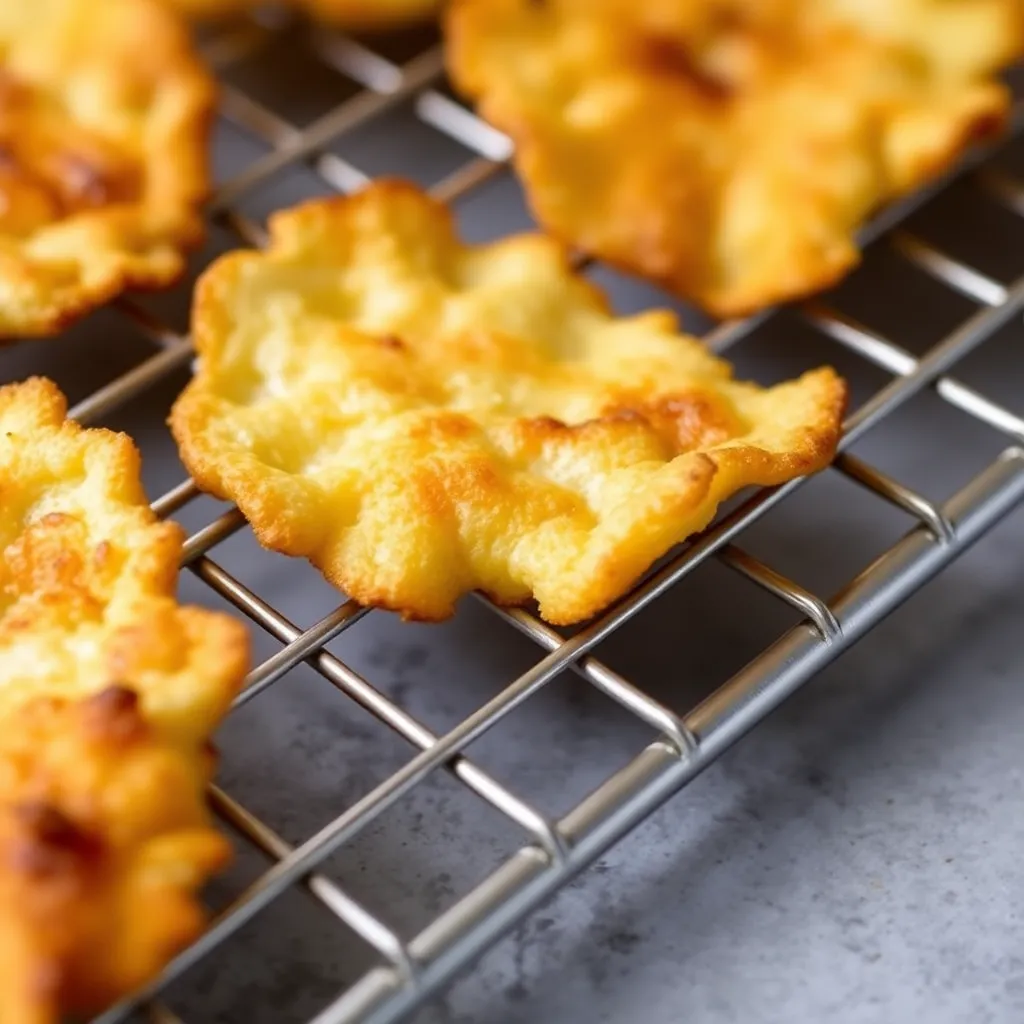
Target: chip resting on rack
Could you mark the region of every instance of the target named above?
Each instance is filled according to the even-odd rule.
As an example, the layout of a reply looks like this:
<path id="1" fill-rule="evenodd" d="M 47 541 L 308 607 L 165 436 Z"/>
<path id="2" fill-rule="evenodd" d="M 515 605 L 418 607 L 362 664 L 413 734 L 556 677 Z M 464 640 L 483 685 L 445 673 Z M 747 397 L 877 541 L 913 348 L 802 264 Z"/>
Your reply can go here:
<path id="1" fill-rule="evenodd" d="M 311 559 L 333 583 L 362 604 L 390 608 L 416 620 L 443 620 L 461 594 L 477 587 L 505 605 L 536 598 L 542 615 L 555 624 L 584 620 L 621 594 L 667 549 L 708 524 L 720 500 L 749 484 L 773 484 L 823 468 L 834 452 L 845 395 L 844 384 L 827 368 L 769 389 L 732 380 L 729 366 L 677 330 L 675 318 L 664 311 L 617 319 L 594 287 L 571 269 L 563 246 L 537 234 L 474 247 L 459 243 L 448 211 L 409 184 L 382 181 L 351 198 L 314 201 L 271 218 L 269 250 L 231 253 L 209 268 L 198 287 L 192 322 L 199 356 L 197 375 L 174 406 L 171 425 L 184 460 L 200 487 L 237 503 L 266 547 Z"/>
<path id="2" fill-rule="evenodd" d="M 859 260 L 857 232 L 874 210 L 950 168 L 970 142 L 999 132 L 1008 114 L 1009 94 L 995 74 L 1020 54 L 1024 43 L 1024 6 L 1020 0 L 480 0 L 454 0 L 447 13 L 448 61 L 456 86 L 479 103 L 480 113 L 515 141 L 515 161 L 534 214 L 546 228 L 577 248 L 652 279 L 718 316 L 735 316 L 820 290 L 840 280 Z"/>
<path id="3" fill-rule="evenodd" d="M 91 1014 L 145 982 L 202 930 L 205 916 L 194 893 L 229 857 L 229 844 L 209 824 L 203 795 L 212 759 L 198 748 L 181 747 L 164 739 L 145 722 L 132 691 L 114 686 L 79 702 L 42 698 L 5 717 L 0 734 L 0 1019 L 6 1024 L 57 1024 L 69 1014 Z"/>
<path id="4" fill-rule="evenodd" d="M 85 429 L 65 418 L 65 400 L 54 384 L 39 378 L 0 388 L 0 732 L 7 713 L 35 696 L 81 697 L 117 684 L 138 691 L 147 718 L 164 733 L 193 743 L 203 742 L 226 711 L 241 682 L 247 663 L 246 628 L 226 615 L 177 604 L 174 596 L 183 536 L 177 524 L 158 522 L 148 505 L 140 483 L 138 451 L 126 436 L 99 429 Z"/>
<path id="5" fill-rule="evenodd" d="M 203 229 L 198 207 L 208 188 L 207 137 L 214 101 L 214 83 L 192 52 L 188 35 L 178 16 L 156 0 L 1 0 L 0 5 L 0 338 L 50 334 L 128 287 L 158 287 L 170 284 L 184 269 L 183 249 L 199 241 Z"/>
<path id="6" fill-rule="evenodd" d="M 384 29 L 393 26 L 410 24 L 426 20 L 436 13 L 440 0 L 287 0 L 291 5 L 327 22 L 353 29 Z M 262 6 L 261 0 L 172 0 L 173 4 L 191 16 L 201 18 L 216 17 Z"/>

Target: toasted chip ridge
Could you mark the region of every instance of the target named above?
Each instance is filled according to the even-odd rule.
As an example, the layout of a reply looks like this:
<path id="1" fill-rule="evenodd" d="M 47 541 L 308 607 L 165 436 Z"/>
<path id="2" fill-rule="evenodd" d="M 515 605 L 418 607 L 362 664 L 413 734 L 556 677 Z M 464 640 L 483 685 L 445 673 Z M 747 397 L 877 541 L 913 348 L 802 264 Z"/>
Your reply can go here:
<path id="1" fill-rule="evenodd" d="M 455 84 L 478 103 L 483 116 L 515 140 L 516 164 L 537 220 L 570 245 L 652 279 L 719 316 L 739 315 L 814 292 L 835 283 L 859 261 L 856 233 L 873 211 L 948 169 L 971 142 L 1000 131 L 1008 113 L 1009 93 L 994 75 L 1024 51 L 1024 4 L 1019 0 L 518 0 L 453 0 L 447 12 L 448 64 Z"/>
<path id="2" fill-rule="evenodd" d="M 199 241 L 203 229 L 198 207 L 208 190 L 207 135 L 214 104 L 214 82 L 192 51 L 187 31 L 176 14 L 155 0 L 5 0 L 0 5 L 0 338 L 50 334 L 129 287 L 158 287 L 170 284 L 184 269 L 183 250 Z"/>
<path id="3" fill-rule="evenodd" d="M 537 234 L 474 247 L 458 241 L 447 210 L 404 182 L 378 182 L 354 197 L 312 202 L 272 217 L 269 250 L 228 254 L 209 268 L 198 286 L 193 319 L 199 370 L 172 410 L 171 425 L 186 465 L 202 489 L 236 502 L 266 547 L 311 559 L 333 583 L 360 602 L 428 621 L 445 618 L 460 595 L 476 587 L 509 605 L 535 597 L 549 622 L 566 623 L 589 617 L 621 594 L 664 552 L 707 524 L 722 498 L 749 484 L 772 484 L 823 468 L 834 451 L 845 395 L 844 384 L 827 368 L 769 390 L 732 380 L 729 367 L 678 331 L 668 311 L 616 319 L 595 287 L 571 270 L 564 247 Z"/>

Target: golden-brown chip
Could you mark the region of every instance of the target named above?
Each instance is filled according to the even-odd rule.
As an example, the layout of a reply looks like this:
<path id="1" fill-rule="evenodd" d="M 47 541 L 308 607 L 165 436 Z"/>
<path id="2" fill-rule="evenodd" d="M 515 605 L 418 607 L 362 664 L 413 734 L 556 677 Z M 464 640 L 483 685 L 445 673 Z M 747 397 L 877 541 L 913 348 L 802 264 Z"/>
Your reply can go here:
<path id="1" fill-rule="evenodd" d="M 148 980 L 167 960 L 197 936 L 205 920 L 194 891 L 229 858 L 229 845 L 209 824 L 203 796 L 211 761 L 201 750 L 169 743 L 147 726 L 131 690 L 114 687 L 77 702 L 42 698 L 6 716 L 0 734 L 0 1019 L 6 1024 L 56 1024 L 68 1013 L 92 1013 Z"/>
<path id="2" fill-rule="evenodd" d="M 478 101 L 482 114 L 512 137 L 532 210 L 543 225 L 573 246 L 653 279 L 720 316 L 737 315 L 821 289 L 841 278 L 859 259 L 855 233 L 873 209 L 917 187 L 950 165 L 972 140 L 1000 130 L 1008 110 L 1008 92 L 993 75 L 1020 53 L 1024 42 L 1024 6 L 1020 0 L 454 0 L 447 13 L 449 68 L 458 87 Z"/>
<path id="3" fill-rule="evenodd" d="M 331 581 L 358 601 L 429 621 L 446 617 L 461 594 L 478 587 L 506 605 L 537 597 L 543 617 L 564 624 L 590 616 L 619 595 L 665 550 L 707 524 L 720 500 L 748 484 L 774 484 L 824 467 L 834 451 L 845 394 L 843 383 L 827 368 L 771 389 L 733 381 L 729 366 L 677 331 L 676 319 L 665 310 L 616 319 L 592 285 L 572 271 L 561 245 L 536 234 L 471 248 L 458 242 L 447 210 L 410 185 L 386 181 L 353 197 L 314 202 L 273 216 L 269 250 L 230 254 L 211 266 L 199 284 L 192 322 L 200 360 L 196 376 L 172 411 L 172 428 L 187 466 L 201 488 L 237 502 L 266 547 L 311 559 Z"/>
<path id="4" fill-rule="evenodd" d="M 4 0 L 0 4 L 0 337 L 48 334 L 130 286 L 158 287 L 171 283 L 183 269 L 182 249 L 198 241 L 203 226 L 197 209 L 208 188 L 207 133 L 215 96 L 212 80 L 193 54 L 187 33 L 175 14 L 153 0 Z"/>
<path id="5" fill-rule="evenodd" d="M 327 22 L 350 28 L 380 29 L 423 21 L 436 14 L 441 0 L 285 0 L 291 5 Z M 173 4 L 192 17 L 213 17 L 261 6 L 261 0 L 170 0 Z"/>
<path id="6" fill-rule="evenodd" d="M 245 627 L 225 615 L 176 604 L 174 596 L 183 535 L 176 524 L 158 522 L 148 506 L 140 483 L 138 453 L 128 437 L 99 429 L 85 429 L 65 419 L 66 403 L 56 386 L 42 378 L 0 388 L 0 718 L 35 696 L 83 697 L 114 684 L 127 685 L 140 693 L 146 717 L 167 734 L 199 744 L 223 716 L 242 679 L 248 657 Z"/>

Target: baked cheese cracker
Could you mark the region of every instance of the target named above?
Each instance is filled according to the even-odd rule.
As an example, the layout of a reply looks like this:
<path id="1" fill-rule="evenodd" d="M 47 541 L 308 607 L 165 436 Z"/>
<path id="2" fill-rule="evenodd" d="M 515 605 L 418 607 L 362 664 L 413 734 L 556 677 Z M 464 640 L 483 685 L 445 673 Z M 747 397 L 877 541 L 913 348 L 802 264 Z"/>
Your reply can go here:
<path id="1" fill-rule="evenodd" d="M 948 169 L 971 142 L 999 131 L 1007 117 L 1009 93 L 994 75 L 1023 50 L 1024 6 L 1020 0 L 464 0 L 453 0 L 447 15 L 449 66 L 455 82 L 516 145 L 515 160 L 534 214 L 547 229 L 582 250 L 660 283 L 718 316 L 741 315 L 833 285 L 859 261 L 856 233 L 872 211 Z"/>
<path id="2" fill-rule="evenodd" d="M 50 334 L 129 286 L 156 287 L 170 284 L 183 270 L 183 249 L 199 241 L 202 228 L 198 207 L 208 189 L 207 132 L 215 100 L 212 80 L 193 54 L 186 30 L 160 0 L 2 0 L 0 7 L 0 338 Z"/>
<path id="3" fill-rule="evenodd" d="M 69 1014 L 91 1014 L 150 979 L 166 961 L 198 935 L 205 917 L 194 893 L 229 857 L 229 845 L 209 824 L 203 796 L 211 761 L 203 751 L 170 743 L 147 725 L 130 690 L 113 686 L 78 702 L 43 697 L 4 717 L 0 737 L 0 1019 L 7 1024 L 57 1024 Z"/>
<path id="4" fill-rule="evenodd" d="M 748 485 L 771 485 L 823 468 L 834 454 L 845 397 L 844 384 L 827 368 L 770 389 L 733 380 L 729 366 L 683 334 L 668 311 L 616 318 L 594 286 L 571 269 L 563 246 L 536 234 L 473 247 L 459 242 L 448 211 L 411 185 L 383 181 L 350 198 L 318 200 L 272 217 L 268 250 L 231 253 L 211 266 L 198 286 L 192 325 L 199 358 L 197 374 L 173 408 L 171 425 L 185 463 L 202 489 L 237 503 L 266 547 L 313 560 L 329 580 L 359 602 L 423 620 L 443 620 L 461 594 L 477 587 L 505 605 L 537 598 L 542 616 L 556 624 L 590 617 L 628 589 L 660 555 L 709 523 L 720 500 Z"/>
<path id="5" fill-rule="evenodd" d="M 167 734 L 195 744 L 203 742 L 228 708 L 246 669 L 247 643 L 245 627 L 227 616 L 177 604 L 174 596 L 183 537 L 178 525 L 156 521 L 140 484 L 138 451 L 126 436 L 99 429 L 85 429 L 65 418 L 66 404 L 56 385 L 39 378 L 0 388 L 0 724 L 8 712 L 36 696 L 83 697 L 116 684 L 138 691 L 146 717 Z"/>

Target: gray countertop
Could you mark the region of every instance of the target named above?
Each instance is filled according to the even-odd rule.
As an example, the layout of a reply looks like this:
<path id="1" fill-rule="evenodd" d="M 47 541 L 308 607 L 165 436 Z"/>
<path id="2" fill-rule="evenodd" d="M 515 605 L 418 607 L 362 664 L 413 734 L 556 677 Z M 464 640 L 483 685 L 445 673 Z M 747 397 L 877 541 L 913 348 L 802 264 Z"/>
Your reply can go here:
<path id="1" fill-rule="evenodd" d="M 1024 791 L 1024 510 L 1019 510 L 496 948 L 415 1019 L 427 1024 L 763 1022 L 1019 1022 L 1024 1020 Z M 410 748 L 304 666 L 233 715 L 221 734 L 221 784 L 291 842 L 301 841 L 408 759 Z M 443 773 L 424 784 L 324 866 L 404 936 L 411 936 L 514 851 L 525 837 Z M 302 1022 L 373 962 L 362 943 L 301 892 L 291 892 L 170 989 L 169 1002 L 189 1024 Z M 703 567 L 598 648 L 598 656 L 675 709 L 685 711 L 796 621 L 790 611 L 716 562 Z M 449 624 L 427 628 L 374 612 L 331 643 L 330 649 L 431 728 L 443 733 L 537 659 L 537 648 L 472 598 Z M 562 813 L 643 748 L 651 733 L 580 679 L 561 676 L 470 749 L 474 760 L 550 813 Z M 744 535 L 744 546 L 818 593 L 830 594 L 907 530 L 912 522 L 832 472 L 812 482 Z M 934 499 L 946 498 L 1008 443 L 929 394 L 916 399 L 857 444 L 856 452 Z M 923 352 L 973 308 L 881 247 L 835 300 L 912 351 Z M 57 341 L 24 344 L 0 353 L 0 380 L 49 373 L 77 400 L 150 353 L 146 341 L 117 313 L 101 312 Z M 1007 279 L 1024 271 L 1024 223 L 998 213 L 963 184 L 914 219 L 916 229 Z M 303 627 L 316 621 L 340 600 L 308 566 L 261 551 L 242 533 L 216 548 L 214 558 Z M 860 402 L 887 379 L 785 315 L 733 353 L 741 372 L 770 381 L 826 360 L 836 362 Z M 402 108 L 336 148 L 366 170 L 406 172 L 430 184 L 466 158 Z M 107 419 L 140 440 L 150 492 L 157 495 L 183 477 L 162 420 L 185 376 L 168 377 Z M 1024 328 L 1016 321 L 961 365 L 963 378 L 1024 414 Z M 526 223 L 516 184 L 500 175 L 458 207 L 471 237 L 494 236 Z M 321 113 L 333 84 L 242 68 L 235 80 L 262 96 L 286 95 L 296 118 Z M 255 215 L 326 187 L 298 171 L 246 200 Z M 210 894 L 221 905 L 267 865 L 240 844 L 238 863 Z M 666 301 L 646 287 L 598 270 L 623 310 Z M 217 152 L 223 174 L 239 168 L 257 149 L 228 129 Z M 144 302 L 180 326 L 184 321 L 188 287 Z M 190 528 L 210 520 L 215 507 L 204 499 L 181 514 Z M 190 576 L 182 585 L 188 598 L 219 606 L 219 599 Z M 258 633 L 256 655 L 266 657 L 278 646 Z M 301 50 L 290 42 L 279 59 L 302 63 Z M 1006 158 L 1024 168 L 1024 148 Z"/>

